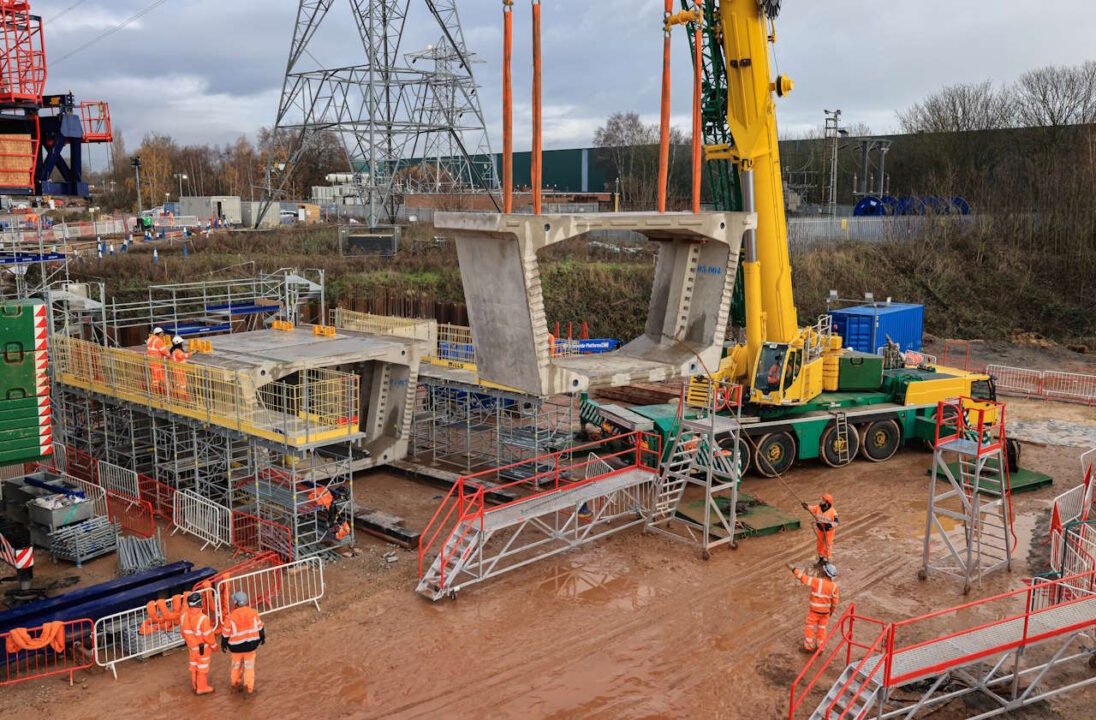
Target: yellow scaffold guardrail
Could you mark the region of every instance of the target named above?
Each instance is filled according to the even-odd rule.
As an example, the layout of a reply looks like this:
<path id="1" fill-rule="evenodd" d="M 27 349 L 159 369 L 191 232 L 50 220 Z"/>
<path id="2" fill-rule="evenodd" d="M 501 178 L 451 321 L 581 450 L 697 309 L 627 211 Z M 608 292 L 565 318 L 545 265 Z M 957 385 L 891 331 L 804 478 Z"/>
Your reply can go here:
<path id="1" fill-rule="evenodd" d="M 161 410 L 296 448 L 326 444 L 353 437 L 359 432 L 359 379 L 357 375 L 326 369 L 305 370 L 297 374 L 294 382 L 278 381 L 256 388 L 248 374 L 220 368 L 163 360 L 151 362 L 143 352 L 107 347 L 64 336 L 55 336 L 52 341 L 56 376 L 60 383 L 124 401 Z"/>

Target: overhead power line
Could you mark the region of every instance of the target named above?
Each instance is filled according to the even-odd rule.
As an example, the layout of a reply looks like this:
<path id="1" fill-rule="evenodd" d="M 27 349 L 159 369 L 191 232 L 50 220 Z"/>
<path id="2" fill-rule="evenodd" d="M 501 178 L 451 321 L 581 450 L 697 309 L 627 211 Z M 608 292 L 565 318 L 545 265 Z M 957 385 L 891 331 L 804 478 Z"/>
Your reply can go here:
<path id="1" fill-rule="evenodd" d="M 88 41 L 56 60 L 51 60 L 51 65 L 55 66 L 59 63 L 64 61 L 85 50 L 142 18 L 160 6 L 167 2 L 167 0 L 155 0 L 146 7 L 95 37 Z"/>
<path id="2" fill-rule="evenodd" d="M 54 22 L 70 12 L 87 1 L 88 0 L 78 0 L 43 23 L 45 25 Z"/>

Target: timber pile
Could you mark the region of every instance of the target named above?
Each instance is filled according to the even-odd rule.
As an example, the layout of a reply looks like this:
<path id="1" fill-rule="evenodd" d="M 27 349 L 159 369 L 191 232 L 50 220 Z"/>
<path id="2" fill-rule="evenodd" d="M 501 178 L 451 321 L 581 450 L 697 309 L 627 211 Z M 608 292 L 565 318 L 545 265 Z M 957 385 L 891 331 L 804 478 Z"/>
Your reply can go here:
<path id="1" fill-rule="evenodd" d="M 638 383 L 626 386 L 596 389 L 595 393 L 597 397 L 637 405 L 654 405 L 674 402 L 679 399 L 681 390 L 680 385 L 655 384 L 651 383 Z"/>

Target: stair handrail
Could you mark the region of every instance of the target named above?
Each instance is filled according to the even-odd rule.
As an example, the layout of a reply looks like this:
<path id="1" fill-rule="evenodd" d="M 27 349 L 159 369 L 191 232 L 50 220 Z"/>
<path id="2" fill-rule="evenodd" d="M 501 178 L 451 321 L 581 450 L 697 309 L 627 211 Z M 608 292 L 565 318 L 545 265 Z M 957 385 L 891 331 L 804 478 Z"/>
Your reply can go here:
<path id="1" fill-rule="evenodd" d="M 877 658 L 871 670 L 849 700 L 847 706 L 835 720 L 843 720 L 861 697 L 871 680 L 882 668 L 885 672 L 889 662 L 890 655 L 885 650 L 891 636 L 891 626 L 884 626 L 875 640 L 865 651 L 863 657 L 845 682 L 840 688 L 825 710 L 824 720 L 830 720 L 834 707 L 839 699 L 846 691 L 854 680 L 859 677 L 865 665 L 873 654 L 878 653 Z"/>
<path id="2" fill-rule="evenodd" d="M 1033 589 L 1030 585 L 1019 589 L 901 621 L 892 624 L 892 634 L 888 644 L 888 655 L 890 659 L 902 653 L 943 642 L 988 628 L 1023 619 L 1024 629 L 1020 638 L 934 665 L 919 668 L 894 678 L 889 662 L 884 683 L 889 687 L 898 686 L 929 674 L 939 674 L 947 670 L 965 665 L 980 659 L 998 654 L 1068 632 L 1074 632 L 1077 628 L 1072 625 L 1038 633 L 1033 637 L 1029 634 L 1031 617 L 1057 607 L 1074 604 L 1093 599 L 1091 594 L 1055 604 L 1051 607 L 1031 610 L 1031 598 Z M 1026 596 L 1024 613 L 1010 615 L 943 635 L 934 636 L 927 640 L 899 647 L 896 640 L 898 630 L 932 619 L 1020 596 Z M 1057 579 L 1048 584 L 1059 588 L 1064 585 L 1075 586 L 1081 581 L 1096 579 L 1096 570 Z M 1084 627 L 1088 624 L 1096 625 L 1095 621 L 1084 621 L 1078 627 Z"/>
<path id="3" fill-rule="evenodd" d="M 426 555 L 444 529 L 449 527 L 448 523 L 454 512 L 458 511 L 458 517 L 463 511 L 463 505 L 465 494 L 465 479 L 461 476 L 453 485 L 425 527 L 419 538 L 418 557 L 418 577 L 422 580 L 424 569 L 424 559 Z M 442 512 L 448 508 L 442 518 Z"/>
<path id="4" fill-rule="evenodd" d="M 877 620 L 856 614 L 855 604 L 850 604 L 835 624 L 835 631 L 829 634 L 807 663 L 793 682 L 790 693 L 789 720 L 794 720 L 796 713 L 826 671 L 844 649 L 845 665 L 851 664 L 853 648 L 868 650 L 871 646 L 856 641 L 854 636 L 855 622 L 859 620 L 881 627 L 880 638 L 888 632 L 889 626 Z M 797 688 L 805 678 L 812 667 L 821 659 L 822 662 L 808 684 L 797 694 Z M 822 661 L 825 650 L 836 637 L 840 639 Z M 875 642 L 880 642 L 878 637 Z"/>
<path id="5" fill-rule="evenodd" d="M 475 527 L 479 531 L 481 540 L 484 531 L 485 505 L 486 488 L 480 486 L 464 506 L 456 524 L 445 540 L 439 554 L 440 560 L 439 564 L 440 570 L 439 584 L 442 588 L 446 587 L 446 572 L 449 561 L 456 552 L 470 553 L 473 545 L 460 550 L 464 541 Z M 451 538 L 455 541 L 450 543 Z"/>

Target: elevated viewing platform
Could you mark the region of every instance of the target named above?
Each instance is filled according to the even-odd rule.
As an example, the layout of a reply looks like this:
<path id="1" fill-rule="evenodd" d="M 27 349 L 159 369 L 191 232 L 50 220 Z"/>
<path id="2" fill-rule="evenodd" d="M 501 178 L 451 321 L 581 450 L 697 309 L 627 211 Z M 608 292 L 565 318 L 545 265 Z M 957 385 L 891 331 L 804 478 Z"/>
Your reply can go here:
<path id="1" fill-rule="evenodd" d="M 701 371 L 701 362 L 714 368 L 721 357 L 743 233 L 756 225 L 756 215 L 745 213 L 643 213 L 552 215 L 514 215 L 458 213 L 438 213 L 435 225 L 455 238 L 472 333 L 479 380 L 541 396 L 689 376 Z M 538 251 L 593 231 L 627 231 L 639 233 L 658 244 L 658 258 L 644 333 L 615 352 L 596 355 L 575 355 L 552 340 L 546 321 Z"/>

